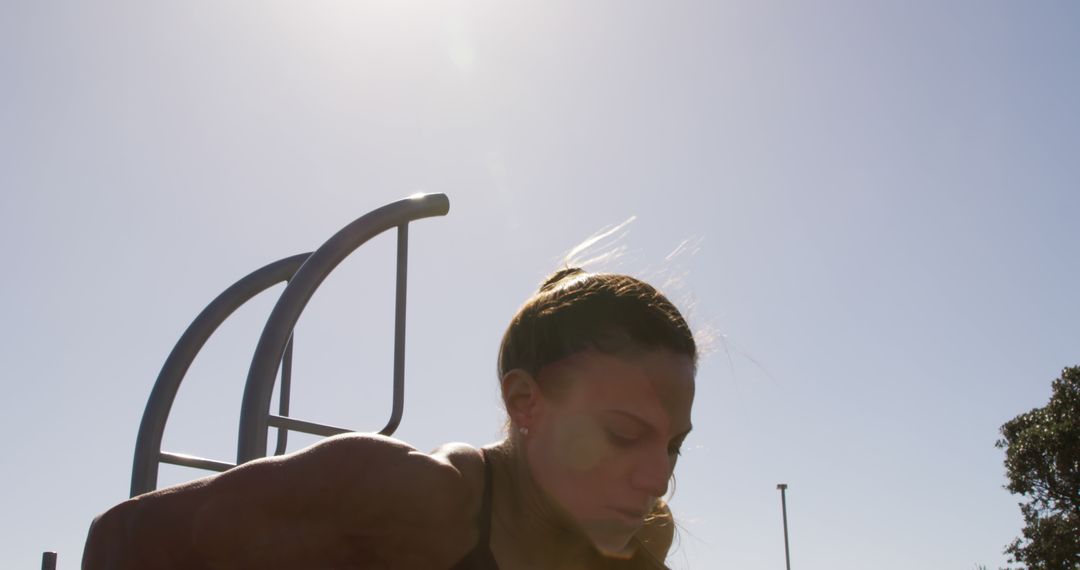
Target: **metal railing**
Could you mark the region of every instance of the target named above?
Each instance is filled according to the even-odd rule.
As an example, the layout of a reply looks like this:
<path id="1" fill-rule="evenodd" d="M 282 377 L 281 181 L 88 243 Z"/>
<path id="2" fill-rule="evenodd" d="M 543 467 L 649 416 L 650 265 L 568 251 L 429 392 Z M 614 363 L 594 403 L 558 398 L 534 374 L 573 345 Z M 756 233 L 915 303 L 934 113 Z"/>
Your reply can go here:
<path id="1" fill-rule="evenodd" d="M 156 380 L 142 418 L 135 448 L 130 493 L 132 497 L 156 489 L 160 462 L 215 471 L 224 471 L 238 464 L 266 456 L 267 432 L 270 427 L 278 428 L 275 454 L 285 453 L 288 431 L 295 431 L 326 436 L 355 431 L 289 417 L 294 326 L 311 297 L 330 272 L 355 250 L 374 237 L 390 229 L 397 228 L 397 249 L 393 385 L 392 407 L 389 420 L 378 433 L 390 436 L 401 421 L 404 405 L 404 360 L 408 238 L 408 223 L 418 219 L 446 215 L 449 210 L 449 199 L 443 194 L 418 195 L 383 206 L 357 219 L 335 234 L 314 252 L 295 255 L 266 265 L 236 282 L 210 303 L 189 326 L 171 352 Z M 182 380 L 200 349 L 223 322 L 237 309 L 253 297 L 281 282 L 287 282 L 262 332 L 249 370 L 241 408 L 236 464 L 161 450 L 161 444 L 166 422 Z M 281 372 L 278 415 L 270 414 L 270 403 L 279 368 Z"/>
<path id="2" fill-rule="evenodd" d="M 404 356 L 408 237 L 408 222 L 422 218 L 445 215 L 449 210 L 449 200 L 444 194 L 427 194 L 395 202 L 373 211 L 356 220 L 335 234 L 314 252 L 294 274 L 270 315 L 257 345 L 248 376 L 242 403 L 238 439 L 237 464 L 266 456 L 267 431 L 271 425 L 283 429 L 323 435 L 332 435 L 353 430 L 291 419 L 283 416 L 271 416 L 269 411 L 278 364 L 284 356 L 299 316 L 316 290 L 331 271 L 352 252 L 372 238 L 392 228 L 397 228 L 397 248 L 392 416 L 379 433 L 389 435 L 396 429 L 402 416 L 404 399 Z"/>
<path id="3" fill-rule="evenodd" d="M 290 278 L 308 257 L 310 252 L 285 258 L 267 265 L 242 278 L 219 295 L 198 315 L 185 331 L 168 356 L 158 376 L 146 405 L 138 433 L 134 455 L 130 493 L 132 497 L 154 490 L 157 485 L 158 469 L 161 462 L 215 471 L 223 471 L 235 465 L 229 463 L 163 451 L 161 446 L 165 425 L 181 383 L 194 359 L 208 339 L 233 312 L 256 295 Z M 287 402 L 287 389 L 291 368 L 291 359 L 284 359 L 281 402 Z"/>

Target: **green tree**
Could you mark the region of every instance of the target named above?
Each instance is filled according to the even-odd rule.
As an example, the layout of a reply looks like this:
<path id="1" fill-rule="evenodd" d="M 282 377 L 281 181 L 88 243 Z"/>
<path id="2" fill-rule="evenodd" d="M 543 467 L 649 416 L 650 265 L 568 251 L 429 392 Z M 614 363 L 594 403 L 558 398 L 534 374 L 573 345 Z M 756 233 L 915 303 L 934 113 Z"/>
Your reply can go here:
<path id="1" fill-rule="evenodd" d="M 1012 562 L 1024 564 L 1031 570 L 1080 570 L 1080 366 L 1063 369 L 1061 377 L 1053 381 L 1051 398 L 1047 405 L 1017 416 L 1001 427 L 1002 438 L 995 445 L 1006 450 L 1005 467 L 1009 482 L 1006 488 L 1013 493 L 1022 495 L 1026 501 L 1019 503 L 1025 523 L 1021 536 L 1005 549 Z"/>

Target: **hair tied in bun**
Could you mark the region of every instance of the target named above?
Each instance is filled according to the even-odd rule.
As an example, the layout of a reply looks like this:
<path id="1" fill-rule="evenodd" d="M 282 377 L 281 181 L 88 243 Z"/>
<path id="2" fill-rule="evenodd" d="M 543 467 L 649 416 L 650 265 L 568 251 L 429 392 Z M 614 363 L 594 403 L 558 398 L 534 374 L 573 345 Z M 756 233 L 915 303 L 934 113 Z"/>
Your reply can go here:
<path id="1" fill-rule="evenodd" d="M 576 267 L 567 267 L 556 272 L 547 279 L 540 287 L 539 292 L 544 292 L 553 288 L 564 280 L 578 275 L 585 274 L 585 272 L 582 268 Z"/>

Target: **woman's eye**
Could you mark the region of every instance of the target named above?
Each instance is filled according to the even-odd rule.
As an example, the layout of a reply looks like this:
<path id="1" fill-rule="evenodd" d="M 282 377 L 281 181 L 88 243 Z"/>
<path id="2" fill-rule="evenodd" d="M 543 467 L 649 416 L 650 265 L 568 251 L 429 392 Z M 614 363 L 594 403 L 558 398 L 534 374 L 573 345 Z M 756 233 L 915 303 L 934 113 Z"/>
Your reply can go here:
<path id="1" fill-rule="evenodd" d="M 669 447 L 668 451 L 669 455 L 670 455 L 677 456 L 675 457 L 681 456 L 681 446 L 677 446 L 675 447 Z"/>
<path id="2" fill-rule="evenodd" d="M 620 434 L 608 429 L 607 433 L 609 440 L 615 445 L 623 447 L 629 447 L 636 443 L 637 438 Z"/>

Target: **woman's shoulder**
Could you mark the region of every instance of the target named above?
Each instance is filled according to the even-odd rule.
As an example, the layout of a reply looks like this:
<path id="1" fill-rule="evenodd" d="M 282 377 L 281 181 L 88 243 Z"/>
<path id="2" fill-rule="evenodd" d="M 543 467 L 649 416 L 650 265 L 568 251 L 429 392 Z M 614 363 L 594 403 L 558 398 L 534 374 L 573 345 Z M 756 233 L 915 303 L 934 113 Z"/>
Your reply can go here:
<path id="1" fill-rule="evenodd" d="M 435 460 L 449 464 L 459 473 L 463 481 L 468 488 L 470 496 L 469 509 L 470 513 L 476 513 L 480 507 L 486 476 L 484 452 L 466 443 L 452 442 L 443 445 L 434 450 L 430 455 Z"/>
<path id="2" fill-rule="evenodd" d="M 481 450 L 465 443 L 457 442 L 442 444 L 429 455 L 436 460 L 448 463 L 469 479 L 473 479 L 478 476 L 483 478 L 485 456 Z"/>
<path id="3" fill-rule="evenodd" d="M 337 474 L 350 479 L 362 475 L 366 478 L 374 477 L 395 487 L 400 486 L 413 490 L 439 491 L 453 495 L 468 494 L 478 467 L 482 472 L 482 462 L 479 451 L 464 444 L 447 444 L 430 453 L 424 453 L 404 441 L 376 434 L 349 433 L 328 438 L 308 448 L 278 459 L 283 468 L 288 462 L 305 471 L 316 471 L 324 476 Z"/>
<path id="4" fill-rule="evenodd" d="M 394 540 L 383 541 L 372 547 L 377 558 L 392 568 L 429 568 L 446 567 L 463 556 L 477 537 L 473 523 L 478 507 L 474 485 L 474 465 L 467 446 L 444 446 L 431 453 L 425 453 L 400 440 L 379 435 L 361 434 L 346 434 L 332 437 L 297 453 L 291 460 L 303 466 L 300 478 L 319 483 L 310 487 L 321 497 L 326 494 L 326 508 L 342 516 L 333 526 L 355 536 L 393 536 Z M 304 508 L 309 508 L 312 502 L 305 502 Z"/>
<path id="5" fill-rule="evenodd" d="M 442 445 L 430 453 L 423 453 L 407 443 L 400 440 L 375 434 L 354 434 L 334 436 L 296 454 L 294 460 L 304 465 L 305 469 L 325 473 L 329 471 L 347 477 L 354 477 L 359 473 L 382 480 L 389 488 L 408 490 L 409 498 L 400 497 L 404 502 L 425 501 L 426 511 L 434 507 L 465 511 L 470 518 L 478 512 L 485 479 L 484 456 L 480 450 L 464 443 L 450 443 Z"/>
<path id="6" fill-rule="evenodd" d="M 332 463 L 339 466 L 360 463 L 370 466 L 374 460 L 376 464 L 384 462 L 400 463 L 422 469 L 430 469 L 443 471 L 471 479 L 477 475 L 482 477 L 484 462 L 482 451 L 464 443 L 447 443 L 428 453 L 424 453 L 404 441 L 377 434 L 349 433 L 331 437 L 298 452 L 275 459 L 289 459 L 311 464 Z"/>
<path id="7" fill-rule="evenodd" d="M 374 435 L 348 434 L 329 438 L 295 453 L 253 461 L 200 481 L 156 491 L 122 503 L 95 521 L 88 539 L 88 568 L 105 568 L 107 559 L 129 560 L 117 568 L 165 567 L 169 565 L 148 563 L 141 557 L 147 552 L 158 552 L 159 559 L 175 552 L 176 567 L 193 567 L 187 556 L 213 562 L 221 567 L 289 568 L 302 566 L 337 567 L 359 555 L 370 567 L 374 560 L 388 568 L 445 568 L 462 557 L 477 535 L 472 522 L 472 487 L 460 466 L 465 449 L 457 449 L 452 460 L 438 453 L 426 454 L 397 439 Z"/>
<path id="8" fill-rule="evenodd" d="M 338 518 L 337 526 L 361 528 L 372 521 L 397 521 L 438 526 L 458 526 L 471 519 L 473 505 L 473 485 L 468 473 L 442 454 L 422 452 L 400 440 L 380 435 L 352 433 L 330 437 L 297 452 L 244 464 L 214 478 L 206 487 L 208 497 L 229 503 L 248 501 L 267 505 L 286 518 L 312 514 L 328 514 Z"/>

